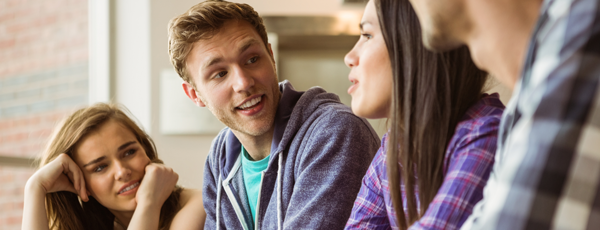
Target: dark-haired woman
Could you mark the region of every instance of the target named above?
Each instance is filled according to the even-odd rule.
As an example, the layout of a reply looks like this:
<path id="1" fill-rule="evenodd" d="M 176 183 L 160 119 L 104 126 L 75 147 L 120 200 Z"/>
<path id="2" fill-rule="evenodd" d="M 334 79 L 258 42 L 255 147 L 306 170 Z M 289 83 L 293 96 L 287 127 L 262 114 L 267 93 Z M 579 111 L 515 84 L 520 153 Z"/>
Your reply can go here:
<path id="1" fill-rule="evenodd" d="M 170 168 L 164 166 L 158 156 L 153 142 L 147 134 L 142 130 L 117 106 L 100 103 L 77 111 L 66 119 L 56 131 L 42 157 L 40 167 L 28 181 L 25 190 L 25 199 L 22 229 L 28 230 L 41 229 L 68 230 L 147 229 L 202 229 L 205 218 L 201 193 L 195 190 L 181 188 L 175 185 L 179 176 Z"/>
<path id="2" fill-rule="evenodd" d="M 367 5 L 361 23 L 361 38 L 346 57 L 345 62 L 352 69 L 349 78 L 353 84 L 347 92 L 352 95 L 352 109 L 357 115 L 368 118 L 388 118 L 389 131 L 382 140 L 382 145 L 363 180 L 363 184 L 345 229 L 458 229 L 472 212 L 473 207 L 480 199 L 494 161 L 498 128 L 503 108 L 497 94 L 489 95 L 482 93 L 487 74 L 476 67 L 470 58 L 467 48 L 443 53 L 433 53 L 426 50 L 421 43 L 421 33 L 418 20 L 408 0 L 371 0 Z"/>

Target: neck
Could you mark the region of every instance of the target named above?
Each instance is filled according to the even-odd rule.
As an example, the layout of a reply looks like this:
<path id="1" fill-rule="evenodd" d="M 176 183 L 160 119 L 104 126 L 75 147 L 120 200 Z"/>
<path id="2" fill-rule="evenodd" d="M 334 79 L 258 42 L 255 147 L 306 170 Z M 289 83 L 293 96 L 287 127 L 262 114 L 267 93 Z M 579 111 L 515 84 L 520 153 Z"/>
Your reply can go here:
<path id="1" fill-rule="evenodd" d="M 256 161 L 261 160 L 267 157 L 270 153 L 273 136 L 274 130 L 274 124 L 268 131 L 260 136 L 253 136 L 235 131 L 232 130 L 235 135 L 242 144 L 252 159 Z"/>
<path id="2" fill-rule="evenodd" d="M 115 221 L 119 224 L 125 229 L 127 228 L 130 222 L 134 212 L 132 211 L 118 211 L 110 210 L 110 211 L 115 217 Z"/>
<path id="3" fill-rule="evenodd" d="M 469 47 L 472 57 L 478 67 L 489 72 L 493 76 L 497 78 L 501 83 L 513 89 L 520 76 L 530 38 L 539 15 L 540 8 L 543 0 L 516 0 L 488 1 L 474 0 L 469 3 L 468 10 L 470 15 L 473 20 L 473 27 L 466 35 L 464 39 Z"/>

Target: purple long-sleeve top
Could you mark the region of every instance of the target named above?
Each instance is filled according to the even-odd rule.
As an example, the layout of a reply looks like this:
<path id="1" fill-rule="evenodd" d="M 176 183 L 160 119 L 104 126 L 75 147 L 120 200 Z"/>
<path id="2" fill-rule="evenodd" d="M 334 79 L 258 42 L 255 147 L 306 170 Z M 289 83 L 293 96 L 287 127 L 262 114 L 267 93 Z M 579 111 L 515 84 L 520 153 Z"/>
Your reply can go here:
<path id="1" fill-rule="evenodd" d="M 408 229 L 443 229 L 447 230 L 458 229 L 472 212 L 474 206 L 483 196 L 483 189 L 486 183 L 493 165 L 497 142 L 497 135 L 501 117 L 504 107 L 496 94 L 486 95 L 467 110 L 465 115 L 458 124 L 446 150 L 445 157 L 444 180 L 439 190 L 423 216 Z M 346 229 L 398 229 L 389 189 L 386 162 L 386 153 L 387 135 L 385 135 L 378 151 L 362 181 L 362 186 L 353 207 L 352 213 L 346 225 Z M 403 184 L 401 183 L 401 190 L 404 206 L 407 203 Z M 417 196 L 418 200 L 418 189 L 416 189 Z"/>

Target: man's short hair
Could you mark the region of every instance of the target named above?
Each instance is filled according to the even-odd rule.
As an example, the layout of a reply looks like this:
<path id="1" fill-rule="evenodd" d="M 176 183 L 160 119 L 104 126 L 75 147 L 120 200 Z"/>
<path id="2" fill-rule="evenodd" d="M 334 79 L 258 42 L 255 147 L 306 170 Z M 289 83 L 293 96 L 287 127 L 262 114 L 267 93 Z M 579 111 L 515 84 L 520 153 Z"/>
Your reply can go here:
<path id="1" fill-rule="evenodd" d="M 266 30 L 262 19 L 254 9 L 249 4 L 236 3 L 220 0 L 207 0 L 192 7 L 185 13 L 174 18 L 170 22 L 168 28 L 168 49 L 171 62 L 179 76 L 185 81 L 195 86 L 186 69 L 186 60 L 195 42 L 204 39 L 209 39 L 217 33 L 222 27 L 225 22 L 231 20 L 241 20 L 250 23 L 256 30 L 263 41 L 266 47 L 268 47 L 268 42 Z"/>

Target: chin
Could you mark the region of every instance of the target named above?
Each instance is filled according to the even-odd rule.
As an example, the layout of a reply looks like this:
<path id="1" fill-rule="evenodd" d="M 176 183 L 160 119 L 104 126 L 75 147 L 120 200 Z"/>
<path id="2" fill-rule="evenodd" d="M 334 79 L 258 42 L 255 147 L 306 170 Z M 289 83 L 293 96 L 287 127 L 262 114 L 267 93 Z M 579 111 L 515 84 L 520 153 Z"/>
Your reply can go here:
<path id="1" fill-rule="evenodd" d="M 274 123 L 274 118 L 266 119 L 267 120 L 260 122 L 256 122 L 252 124 L 248 124 L 248 126 L 243 127 L 239 127 L 241 128 L 239 131 L 247 134 L 251 136 L 261 136 L 266 133 L 273 127 Z"/>
<path id="2" fill-rule="evenodd" d="M 352 106 L 352 112 L 356 115 L 360 117 L 365 118 L 374 119 L 373 116 L 373 114 L 369 111 L 368 110 L 366 111 L 360 107 L 358 107 Z"/>
<path id="3" fill-rule="evenodd" d="M 386 109 L 382 106 L 374 105 L 373 104 L 369 104 L 369 106 L 364 106 L 352 104 L 352 112 L 356 115 L 363 118 L 372 119 L 376 119 L 387 118 L 388 111 L 387 113 Z"/>
<path id="4" fill-rule="evenodd" d="M 424 47 L 431 51 L 438 52 L 444 52 L 452 50 L 460 47 L 465 44 L 456 39 L 452 38 L 447 32 L 440 29 L 434 29 L 430 28 L 422 30 L 422 40 Z"/>
<path id="5" fill-rule="evenodd" d="M 135 211 L 137 204 L 135 201 L 135 200 L 130 201 L 132 202 L 128 202 L 121 205 L 120 210 L 123 211 Z"/>
<path id="6" fill-rule="evenodd" d="M 112 211 L 135 211 L 137 204 L 135 201 L 136 200 L 131 200 L 131 201 L 115 203 L 112 203 L 112 205 L 106 205 L 102 203 L 99 203 L 103 206 Z"/>

